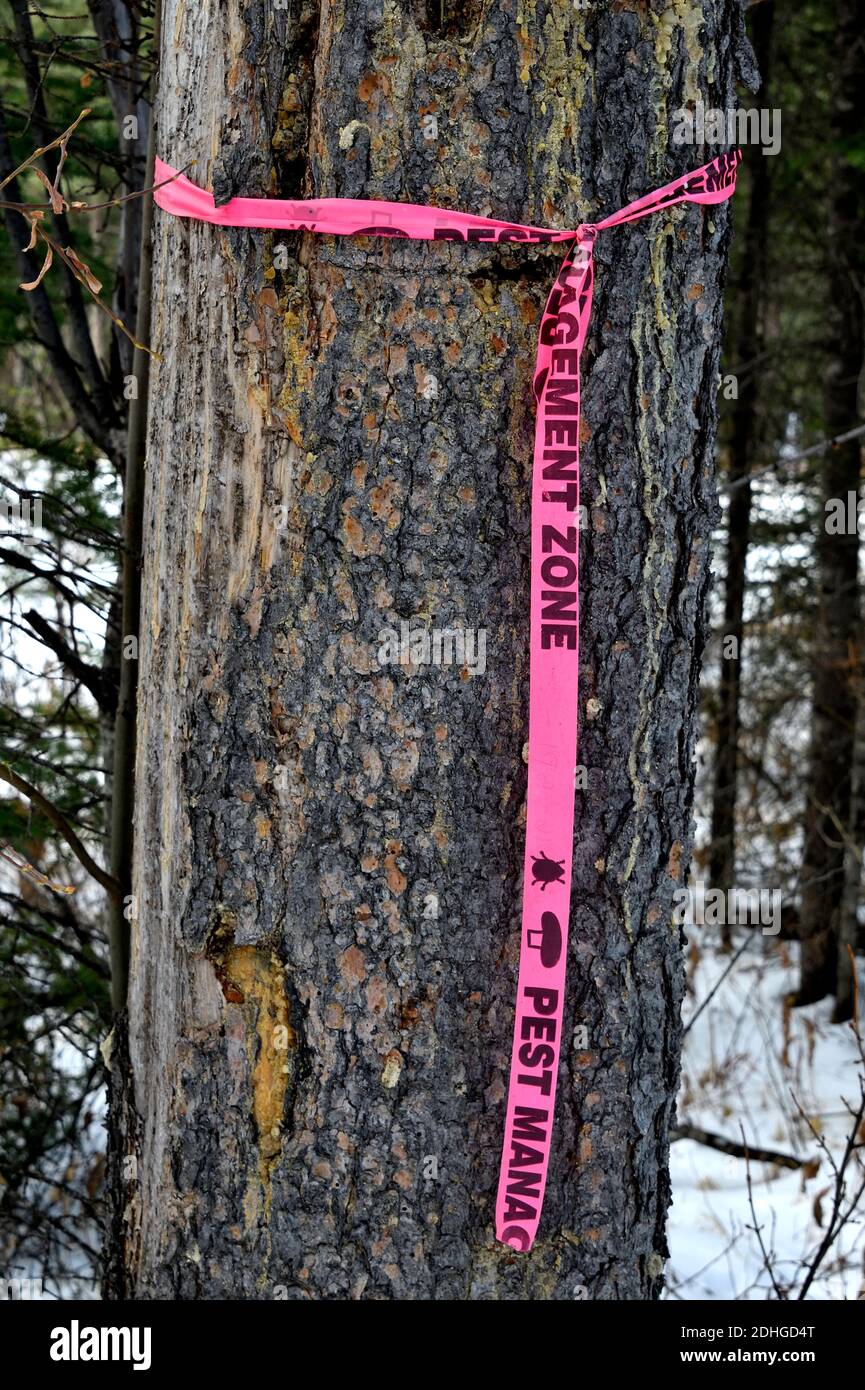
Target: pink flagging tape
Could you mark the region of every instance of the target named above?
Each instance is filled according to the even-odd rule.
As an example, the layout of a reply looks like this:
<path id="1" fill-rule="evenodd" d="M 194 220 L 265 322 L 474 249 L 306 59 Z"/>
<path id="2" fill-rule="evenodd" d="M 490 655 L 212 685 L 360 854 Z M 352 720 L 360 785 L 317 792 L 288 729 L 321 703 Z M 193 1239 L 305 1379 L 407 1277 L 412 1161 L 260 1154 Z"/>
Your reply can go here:
<path id="1" fill-rule="evenodd" d="M 627 205 L 602 221 L 569 230 L 544 229 L 413 204 L 347 199 L 295 200 L 234 198 L 217 209 L 213 197 L 157 158 L 155 202 L 166 212 L 222 226 L 281 229 L 338 235 L 371 235 L 472 242 L 570 243 L 541 319 L 534 380 L 536 415 L 531 507 L 530 679 L 527 815 L 523 878 L 521 950 L 504 1136 L 495 1214 L 497 1239 L 519 1251 L 530 1249 L 537 1234 L 548 1171 L 562 1028 L 574 830 L 579 654 L 578 526 L 580 418 L 580 356 L 586 339 L 592 303 L 594 240 L 600 231 L 636 220 L 683 201 L 716 205 L 733 195 L 740 153 L 737 149 Z"/>

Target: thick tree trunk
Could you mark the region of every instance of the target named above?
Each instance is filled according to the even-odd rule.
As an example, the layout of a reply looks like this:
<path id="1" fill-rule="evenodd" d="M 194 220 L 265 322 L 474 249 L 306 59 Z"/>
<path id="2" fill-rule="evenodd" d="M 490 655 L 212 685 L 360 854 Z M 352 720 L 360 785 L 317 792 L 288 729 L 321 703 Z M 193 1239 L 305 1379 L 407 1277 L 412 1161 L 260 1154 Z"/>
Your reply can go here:
<path id="1" fill-rule="evenodd" d="M 760 388 L 766 366 L 762 359 L 765 338 L 764 315 L 771 159 L 755 155 L 750 162 L 750 193 L 741 258 L 741 273 L 737 287 L 739 308 L 735 349 L 739 391 L 733 408 L 728 477 L 732 488 L 728 505 L 724 613 L 713 778 L 709 872 L 711 886 L 725 892 L 734 886 L 736 862 L 736 817 L 746 574 L 750 535 L 751 497 L 750 475 L 760 439 Z M 750 33 L 761 75 L 760 100 L 764 109 L 769 106 L 768 86 L 774 10 L 773 0 L 767 0 L 755 9 Z M 730 928 L 724 927 L 724 944 L 731 945 Z"/>
<path id="2" fill-rule="evenodd" d="M 817 545 L 819 596 L 815 650 L 810 766 L 807 793 L 802 878 L 800 985 L 795 1002 L 805 1005 L 835 991 L 838 967 L 838 939 L 844 883 L 845 837 L 851 810 L 851 771 L 854 759 L 857 672 L 860 659 L 861 625 L 858 573 L 859 541 L 855 525 L 848 534 L 835 534 L 825 527 L 831 505 L 858 495 L 861 455 L 858 438 L 825 453 L 822 477 L 822 503 Z M 852 153 L 859 135 L 859 109 L 865 76 L 865 46 L 862 41 L 860 8 L 855 0 L 838 0 L 836 34 L 837 67 L 833 77 L 830 139 L 834 150 L 827 202 L 827 328 L 828 360 L 824 381 L 824 425 L 830 437 L 845 431 L 859 418 L 858 389 L 863 363 L 863 287 L 865 272 L 862 238 L 865 181 Z"/>
<path id="3" fill-rule="evenodd" d="M 113 1170 L 125 1213 L 117 1225 L 111 1291 L 147 1297 L 555 1298 L 642 1298 L 658 1293 L 665 1256 L 668 1138 L 678 1077 L 682 956 L 670 902 L 687 869 L 697 680 L 714 499 L 711 462 L 727 210 L 687 208 L 600 237 L 585 407 L 581 764 L 569 998 L 552 1169 L 540 1240 L 526 1257 L 493 1243 L 492 1221 L 516 975 L 525 779 L 531 382 L 539 314 L 561 252 L 223 231 L 157 218 L 153 336 L 162 356 L 152 387 L 146 504 L 129 1068 L 118 1062 L 130 1162 Z M 368 0 L 281 12 L 268 3 L 210 9 L 165 0 L 159 121 L 161 153 L 218 193 L 365 196 L 424 201 L 563 227 L 615 207 L 717 152 L 667 146 L 670 112 L 688 99 L 726 107 L 732 91 L 732 13 L 726 4 L 679 4 L 659 18 L 638 7 L 596 17 L 558 4 L 414 5 Z M 381 633 L 400 624 L 486 631 L 486 673 L 380 664 Z"/>

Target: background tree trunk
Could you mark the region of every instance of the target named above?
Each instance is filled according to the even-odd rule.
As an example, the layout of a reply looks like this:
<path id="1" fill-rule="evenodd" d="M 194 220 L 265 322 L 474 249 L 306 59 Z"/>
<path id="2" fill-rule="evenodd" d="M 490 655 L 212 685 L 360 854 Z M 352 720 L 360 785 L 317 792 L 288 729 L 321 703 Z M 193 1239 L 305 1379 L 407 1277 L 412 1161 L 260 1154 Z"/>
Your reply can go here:
<path id="1" fill-rule="evenodd" d="M 666 1255 L 668 1137 L 678 1077 L 682 957 L 670 903 L 688 868 L 697 675 L 715 505 L 711 467 L 727 210 L 686 208 L 601 236 L 585 395 L 581 752 L 589 787 L 579 795 L 569 996 L 553 1160 L 541 1238 L 527 1257 L 494 1244 L 492 1221 L 517 961 L 525 770 L 531 382 L 539 313 L 561 252 L 271 235 L 156 219 L 153 339 L 162 356 L 152 387 L 146 504 L 129 1064 L 119 1039 L 115 1080 L 128 1162 L 113 1169 L 119 1209 L 109 1291 L 146 1297 L 567 1298 L 656 1296 Z M 732 96 L 734 11 L 727 3 L 679 4 L 657 17 L 638 4 L 596 14 L 553 5 L 331 2 L 287 12 L 259 2 L 205 9 L 165 0 L 158 123 L 161 153 L 224 198 L 233 193 L 394 197 L 561 226 L 610 210 L 718 151 L 668 145 L 671 111 L 688 100 L 726 108 Z M 380 633 L 400 622 L 487 632 L 487 673 L 379 665 Z"/>
<path id="2" fill-rule="evenodd" d="M 854 962 L 850 954 L 860 948 L 861 929 L 859 919 L 859 906 L 862 895 L 862 861 L 865 842 L 865 700 L 860 673 L 857 696 L 857 722 L 854 743 L 849 824 L 844 846 L 844 884 L 840 907 L 838 964 L 834 1015 L 835 1021 L 844 1021 L 855 1016 L 857 983 Z"/>
<path id="3" fill-rule="evenodd" d="M 763 353 L 771 158 L 755 153 L 750 162 L 750 188 L 739 284 L 740 309 L 733 358 L 739 387 L 732 414 L 728 477 L 731 490 L 728 507 L 724 605 L 712 797 L 709 878 L 712 887 L 726 892 L 734 886 L 736 863 L 736 816 L 746 576 L 750 534 L 751 498 L 750 475 L 761 438 L 760 387 L 766 368 Z M 769 76 L 774 10 L 773 0 L 766 0 L 755 9 L 751 37 L 761 77 L 760 100 L 762 108 L 770 107 Z M 723 928 L 724 944 L 731 945 L 730 927 Z M 725 643 L 735 640 L 735 655 L 728 655 Z"/>
<path id="4" fill-rule="evenodd" d="M 845 836 L 850 821 L 852 768 L 854 762 L 857 674 L 860 657 L 859 539 L 855 526 L 850 534 L 831 534 L 826 527 L 828 505 L 858 495 L 861 466 L 861 442 L 856 438 L 825 452 L 822 474 L 822 513 L 818 520 L 817 547 L 819 602 L 814 648 L 814 681 L 802 875 L 800 986 L 795 1002 L 805 1005 L 835 992 L 838 968 L 838 942 L 844 884 Z M 861 14 L 855 0 L 838 0 L 836 30 L 837 67 L 833 84 L 830 129 L 833 157 L 827 204 L 827 366 L 824 379 L 824 419 L 829 437 L 848 431 L 859 418 L 859 385 L 863 364 L 863 291 L 865 287 L 865 255 L 862 244 L 862 220 L 865 213 L 865 180 L 853 154 L 860 126 L 858 113 L 865 76 L 865 46 L 861 33 Z"/>

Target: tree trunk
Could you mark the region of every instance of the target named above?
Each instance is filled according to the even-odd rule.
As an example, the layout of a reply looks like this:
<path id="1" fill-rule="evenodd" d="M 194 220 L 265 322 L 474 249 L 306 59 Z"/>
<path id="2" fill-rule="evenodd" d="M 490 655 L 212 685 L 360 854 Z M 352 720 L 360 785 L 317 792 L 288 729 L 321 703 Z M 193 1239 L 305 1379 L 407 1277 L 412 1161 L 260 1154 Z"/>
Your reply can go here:
<path id="1" fill-rule="evenodd" d="M 581 763 L 569 993 L 553 1159 L 540 1239 L 523 1257 L 492 1239 L 517 962 L 527 715 L 529 490 L 535 334 L 560 251 L 236 232 L 156 218 L 153 341 L 162 355 L 152 386 L 145 521 L 129 1063 L 118 1045 L 114 1096 L 127 1134 L 112 1171 L 119 1204 L 109 1292 L 168 1298 L 640 1298 L 658 1295 L 666 1251 L 668 1140 L 678 1078 L 683 954 L 670 903 L 688 865 L 696 693 L 715 497 L 711 469 L 727 209 L 684 208 L 598 238 L 596 299 L 585 383 Z M 326 3 L 289 12 L 257 4 L 207 9 L 164 0 L 159 152 L 223 199 L 233 193 L 396 198 L 562 227 L 615 208 L 718 151 L 667 145 L 671 111 L 689 99 L 725 107 L 732 96 L 732 7 L 681 3 L 659 19 L 626 5 L 612 20 L 554 6 Z M 381 640 L 401 626 L 484 630 L 487 669 L 386 665 Z"/>
<path id="2" fill-rule="evenodd" d="M 865 701 L 860 678 L 857 696 L 857 717 L 851 785 L 850 815 L 844 850 L 844 883 L 839 916 L 839 943 L 834 1022 L 846 1021 L 854 1016 L 857 1000 L 853 954 L 858 947 L 860 934 L 859 911 L 862 898 L 862 865 L 865 840 Z"/>
<path id="3" fill-rule="evenodd" d="M 726 892 L 734 886 L 736 863 L 736 817 L 746 574 L 750 534 L 751 497 L 750 474 L 760 439 L 760 388 L 764 373 L 764 306 L 768 239 L 770 158 L 754 154 L 750 162 L 750 195 L 741 256 L 741 274 L 737 285 L 738 317 L 734 356 L 738 377 L 738 394 L 733 408 L 728 478 L 731 488 L 728 508 L 724 610 L 712 799 L 709 875 L 711 886 Z M 769 107 L 769 74 L 774 4 L 769 0 L 754 9 L 751 36 L 761 76 L 760 99 L 763 108 Z M 730 927 L 724 926 L 724 945 L 731 945 Z"/>
<path id="4" fill-rule="evenodd" d="M 825 452 L 822 475 L 822 514 L 819 520 L 817 551 L 819 594 L 814 664 L 810 762 L 806 804 L 802 878 L 802 937 L 798 1005 L 813 1002 L 835 991 L 838 966 L 838 939 L 844 883 L 845 835 L 851 808 L 851 771 L 854 759 L 857 672 L 860 659 L 859 544 L 856 526 L 838 535 L 827 526 L 832 506 L 858 495 L 861 452 L 858 438 Z M 824 424 L 829 437 L 847 431 L 859 419 L 858 386 L 863 364 L 863 293 L 865 261 L 862 244 L 862 218 L 865 211 L 864 179 L 852 152 L 859 137 L 859 105 L 865 77 L 865 48 L 861 35 L 861 15 L 856 0 L 838 0 L 836 30 L 836 70 L 833 77 L 830 138 L 833 155 L 827 197 L 826 253 L 828 270 L 827 319 L 827 364 L 824 380 Z"/>

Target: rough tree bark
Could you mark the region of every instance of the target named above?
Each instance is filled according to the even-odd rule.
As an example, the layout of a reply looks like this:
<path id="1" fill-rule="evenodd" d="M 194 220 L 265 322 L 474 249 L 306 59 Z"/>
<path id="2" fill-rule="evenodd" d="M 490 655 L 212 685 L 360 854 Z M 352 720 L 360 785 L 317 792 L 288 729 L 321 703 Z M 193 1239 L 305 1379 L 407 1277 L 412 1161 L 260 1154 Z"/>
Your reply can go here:
<path id="1" fill-rule="evenodd" d="M 848 534 L 832 534 L 826 527 L 829 506 L 858 495 L 861 466 L 861 441 L 855 439 L 825 452 L 822 473 L 822 505 L 816 544 L 819 593 L 815 640 L 810 752 L 802 871 L 800 981 L 795 1003 L 808 1004 L 835 992 L 838 982 L 838 948 L 845 877 L 845 841 L 851 813 L 851 773 L 854 762 L 857 681 L 861 655 L 859 540 L 855 526 Z M 823 387 L 825 429 L 830 436 L 844 432 L 859 419 L 859 386 L 863 365 L 863 288 L 865 281 L 862 222 L 865 211 L 865 180 L 852 153 L 860 131 L 859 110 L 865 74 L 865 47 L 861 34 L 861 12 L 856 0 L 838 0 L 830 136 L 833 154 L 826 206 L 826 250 L 828 282 L 826 302 L 827 358 Z M 838 1019 L 848 1017 L 853 1002 L 844 964 Z"/>
<path id="2" fill-rule="evenodd" d="M 153 339 L 162 356 L 152 386 L 146 498 L 129 1059 L 119 1034 L 115 1065 L 115 1234 L 108 1291 L 145 1297 L 549 1298 L 657 1296 L 667 1250 L 668 1140 L 678 1076 L 683 955 L 670 901 L 688 866 L 696 691 L 714 503 L 712 455 L 727 211 L 690 208 L 602 236 L 585 396 L 582 733 L 570 991 L 554 1152 L 541 1239 L 526 1257 L 493 1243 L 492 1220 L 517 962 L 525 761 L 531 376 L 540 310 L 559 258 L 555 251 L 253 234 L 156 219 Z M 539 223 L 575 226 L 718 152 L 669 144 L 670 113 L 687 101 L 729 105 L 740 19 L 728 3 L 622 4 L 593 13 L 558 4 L 330 1 L 289 11 L 256 2 L 203 8 L 165 0 L 158 123 L 162 153 L 218 194 L 376 196 L 449 205 Z M 380 633 L 400 623 L 487 631 L 487 672 L 379 664 Z"/>

